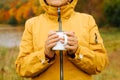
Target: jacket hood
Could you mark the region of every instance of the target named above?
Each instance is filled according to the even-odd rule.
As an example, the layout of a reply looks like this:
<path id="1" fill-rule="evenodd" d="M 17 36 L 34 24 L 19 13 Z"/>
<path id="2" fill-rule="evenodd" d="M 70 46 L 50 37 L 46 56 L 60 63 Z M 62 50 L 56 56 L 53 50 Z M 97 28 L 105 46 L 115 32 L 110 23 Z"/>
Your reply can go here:
<path id="1" fill-rule="evenodd" d="M 61 17 L 64 18 L 69 18 L 72 14 L 74 11 L 74 9 L 76 5 L 78 0 L 73 0 L 71 3 L 61 7 L 60 6 L 61 10 Z M 42 8 L 43 8 L 47 16 L 52 19 L 57 16 L 58 12 L 57 14 L 57 7 L 54 7 L 46 4 L 44 0 L 39 0 Z"/>

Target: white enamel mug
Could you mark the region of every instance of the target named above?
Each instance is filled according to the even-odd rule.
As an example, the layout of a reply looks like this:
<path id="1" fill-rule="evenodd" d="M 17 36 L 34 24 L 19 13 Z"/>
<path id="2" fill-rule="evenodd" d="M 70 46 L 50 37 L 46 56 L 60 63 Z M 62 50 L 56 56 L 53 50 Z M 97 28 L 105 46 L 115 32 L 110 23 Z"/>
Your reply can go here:
<path id="1" fill-rule="evenodd" d="M 59 35 L 59 38 L 64 38 L 64 43 L 61 43 L 59 40 L 57 43 L 52 49 L 53 50 L 65 50 L 65 47 L 63 46 L 67 45 L 68 38 L 66 34 L 63 32 L 58 32 L 55 34 Z"/>

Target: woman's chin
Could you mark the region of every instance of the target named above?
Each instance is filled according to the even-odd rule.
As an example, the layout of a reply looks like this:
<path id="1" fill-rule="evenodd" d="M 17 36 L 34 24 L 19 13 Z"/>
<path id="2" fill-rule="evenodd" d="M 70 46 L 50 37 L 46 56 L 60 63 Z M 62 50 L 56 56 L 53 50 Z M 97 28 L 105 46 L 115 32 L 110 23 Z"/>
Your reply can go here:
<path id="1" fill-rule="evenodd" d="M 56 7 L 60 7 L 66 4 L 51 4 L 51 6 Z"/>
<path id="2" fill-rule="evenodd" d="M 55 4 L 50 6 L 57 7 L 61 7 L 62 5 L 61 4 L 57 5 L 59 4 Z"/>
<path id="3" fill-rule="evenodd" d="M 54 1 L 48 4 L 55 7 L 59 7 L 64 5 L 68 3 L 66 2 L 64 2 Z"/>

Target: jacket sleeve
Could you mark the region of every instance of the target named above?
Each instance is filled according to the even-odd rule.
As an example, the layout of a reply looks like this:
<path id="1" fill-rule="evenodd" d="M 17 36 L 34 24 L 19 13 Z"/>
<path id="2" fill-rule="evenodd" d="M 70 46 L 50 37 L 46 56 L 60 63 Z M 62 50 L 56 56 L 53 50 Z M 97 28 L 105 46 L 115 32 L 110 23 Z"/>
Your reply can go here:
<path id="1" fill-rule="evenodd" d="M 54 60 L 49 63 L 48 64 L 48 59 L 45 58 L 44 52 L 44 48 L 39 49 L 38 51 L 34 51 L 33 41 L 32 30 L 32 26 L 31 26 L 33 22 L 30 21 L 32 20 L 28 20 L 26 23 L 25 28 L 25 30 L 23 34 L 20 46 L 20 52 L 15 63 L 16 65 L 16 70 L 19 75 L 25 77 L 32 77 L 36 76 L 41 73 L 45 70 L 52 64 L 54 63 Z"/>
<path id="2" fill-rule="evenodd" d="M 74 58 L 68 57 L 70 61 L 83 71 L 91 75 L 94 74 L 100 73 L 105 67 L 107 63 L 108 65 L 108 57 L 105 49 L 103 43 L 103 41 L 99 33 L 98 28 L 93 18 L 91 17 L 90 16 L 90 20 L 89 24 L 90 28 L 89 32 L 88 36 L 89 34 L 89 47 L 86 47 L 79 44 L 79 46 L 75 54 L 75 57 Z"/>

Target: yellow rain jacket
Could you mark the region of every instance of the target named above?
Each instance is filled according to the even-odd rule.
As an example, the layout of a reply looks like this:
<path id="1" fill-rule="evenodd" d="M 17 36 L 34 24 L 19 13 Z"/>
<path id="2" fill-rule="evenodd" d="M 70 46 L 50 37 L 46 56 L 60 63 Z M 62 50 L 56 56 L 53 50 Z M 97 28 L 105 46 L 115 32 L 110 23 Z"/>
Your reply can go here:
<path id="1" fill-rule="evenodd" d="M 75 54 L 75 56 L 73 59 L 72 57 L 67 55 L 65 50 L 63 54 L 64 56 L 63 65 L 64 63 L 64 80 L 92 80 L 92 75 L 99 73 L 104 69 L 108 61 L 108 59 L 103 43 L 102 39 L 99 33 L 98 28 L 92 16 L 82 13 L 75 12 L 74 9 L 75 6 L 78 0 L 73 0 L 72 3 L 69 4 L 61 7 L 61 13 L 62 21 L 63 31 L 74 31 L 79 41 L 79 46 Z M 58 31 L 58 25 L 59 27 L 58 20 L 57 7 L 48 6 L 44 1 L 45 0 L 40 0 L 41 5 L 45 11 L 46 12 L 36 17 L 29 19 L 26 23 L 25 27 L 25 31 L 24 31 L 20 46 L 20 52 L 18 57 L 16 61 L 16 70 L 19 75 L 25 77 L 29 77 L 33 80 L 60 80 L 60 72 L 59 67 L 60 69 L 59 55 L 59 51 L 56 51 L 56 55 L 54 60 L 49 63 L 48 61 L 49 60 L 45 58 L 44 50 L 45 42 L 47 38 L 48 34 L 51 30 L 56 31 Z"/>

